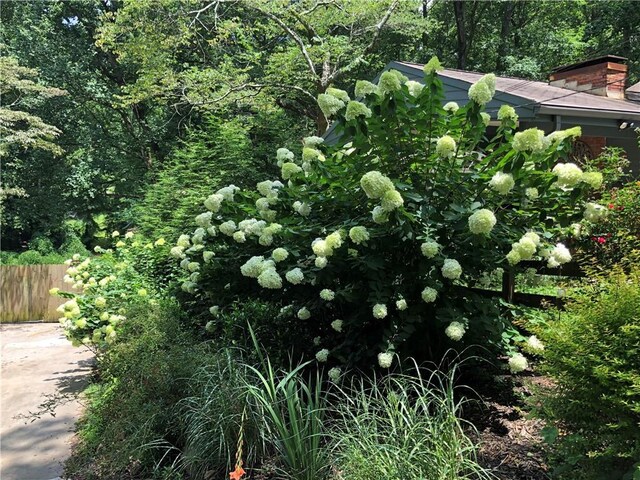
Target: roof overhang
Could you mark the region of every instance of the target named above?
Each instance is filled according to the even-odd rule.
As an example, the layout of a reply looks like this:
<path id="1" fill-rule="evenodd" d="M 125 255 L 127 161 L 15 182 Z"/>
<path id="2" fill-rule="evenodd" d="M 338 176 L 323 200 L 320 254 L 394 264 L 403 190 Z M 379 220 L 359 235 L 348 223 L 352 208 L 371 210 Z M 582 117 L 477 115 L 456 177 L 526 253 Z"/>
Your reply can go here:
<path id="1" fill-rule="evenodd" d="M 636 120 L 640 121 L 640 113 L 635 113 L 626 111 L 604 110 L 595 110 L 583 108 L 576 108 L 547 105 L 541 104 L 538 110 L 538 114 L 557 115 L 569 115 L 574 117 L 601 118 L 627 120 Z"/>

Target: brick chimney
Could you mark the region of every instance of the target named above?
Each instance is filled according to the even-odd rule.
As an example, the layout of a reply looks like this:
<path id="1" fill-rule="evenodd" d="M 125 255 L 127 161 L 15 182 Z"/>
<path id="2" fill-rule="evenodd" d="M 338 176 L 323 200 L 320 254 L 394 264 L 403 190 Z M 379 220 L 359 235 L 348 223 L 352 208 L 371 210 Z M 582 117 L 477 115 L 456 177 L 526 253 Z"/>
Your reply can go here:
<path id="1" fill-rule="evenodd" d="M 549 78 L 550 85 L 607 97 L 621 99 L 625 99 L 625 84 L 627 76 L 627 59 L 619 56 L 608 55 L 605 56 L 554 69 Z"/>

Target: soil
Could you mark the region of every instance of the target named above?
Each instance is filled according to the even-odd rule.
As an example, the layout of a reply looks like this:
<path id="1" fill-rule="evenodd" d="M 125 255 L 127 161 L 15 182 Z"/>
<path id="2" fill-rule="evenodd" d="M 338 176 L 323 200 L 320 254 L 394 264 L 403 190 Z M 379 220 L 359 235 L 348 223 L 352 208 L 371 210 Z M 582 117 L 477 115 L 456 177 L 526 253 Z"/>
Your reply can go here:
<path id="1" fill-rule="evenodd" d="M 465 416 L 474 424 L 478 431 L 477 440 L 480 444 L 478 461 L 484 466 L 491 469 L 500 480 L 550 480 L 549 469 L 545 461 L 545 445 L 541 436 L 541 431 L 545 424 L 542 420 L 532 418 L 528 413 L 529 408 L 525 401 L 531 396 L 534 385 L 547 386 L 549 382 L 546 378 L 531 374 L 527 376 L 521 374 L 517 377 L 506 375 L 495 376 L 479 393 L 482 401 L 474 403 L 467 411 Z"/>

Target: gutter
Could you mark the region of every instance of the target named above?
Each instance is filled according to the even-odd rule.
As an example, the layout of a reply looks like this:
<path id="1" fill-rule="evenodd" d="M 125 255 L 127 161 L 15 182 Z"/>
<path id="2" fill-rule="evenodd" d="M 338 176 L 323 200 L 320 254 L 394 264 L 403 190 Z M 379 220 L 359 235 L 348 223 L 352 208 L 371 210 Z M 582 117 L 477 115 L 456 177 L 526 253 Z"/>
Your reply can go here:
<path id="1" fill-rule="evenodd" d="M 539 114 L 556 115 L 568 115 L 578 117 L 587 117 L 591 118 L 595 117 L 622 120 L 633 120 L 640 121 L 640 112 L 631 112 L 624 110 L 608 110 L 581 108 L 563 107 L 541 104 L 538 111 Z"/>

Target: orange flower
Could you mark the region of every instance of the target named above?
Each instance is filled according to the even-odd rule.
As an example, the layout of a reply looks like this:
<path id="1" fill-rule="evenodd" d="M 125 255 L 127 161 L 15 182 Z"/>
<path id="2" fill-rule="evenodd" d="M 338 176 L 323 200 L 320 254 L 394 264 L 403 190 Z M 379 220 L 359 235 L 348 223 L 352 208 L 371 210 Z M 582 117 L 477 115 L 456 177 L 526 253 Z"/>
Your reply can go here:
<path id="1" fill-rule="evenodd" d="M 229 474 L 230 478 L 230 480 L 240 480 L 245 474 L 246 473 L 242 467 L 243 466 L 237 466 L 235 470 Z"/>

